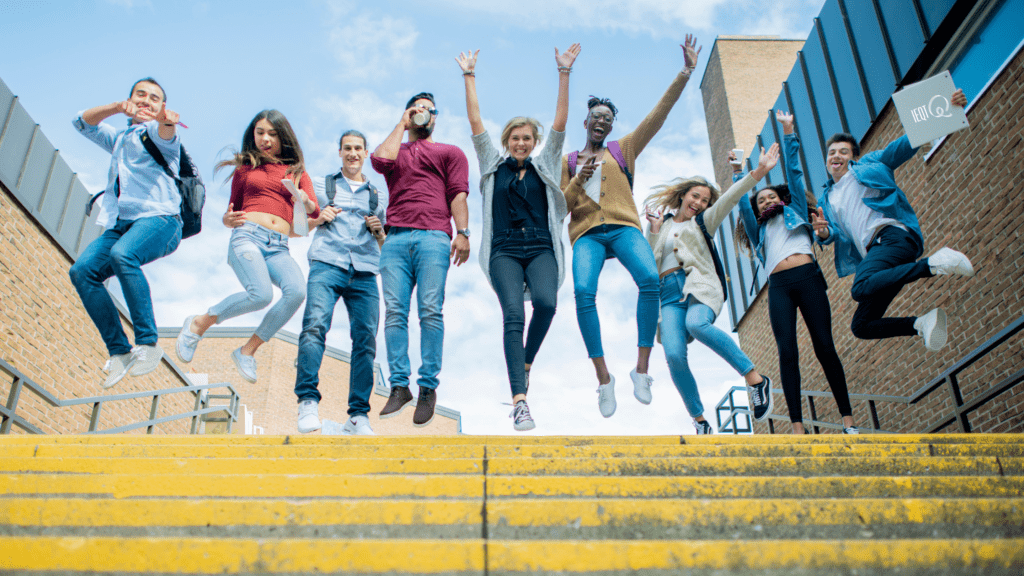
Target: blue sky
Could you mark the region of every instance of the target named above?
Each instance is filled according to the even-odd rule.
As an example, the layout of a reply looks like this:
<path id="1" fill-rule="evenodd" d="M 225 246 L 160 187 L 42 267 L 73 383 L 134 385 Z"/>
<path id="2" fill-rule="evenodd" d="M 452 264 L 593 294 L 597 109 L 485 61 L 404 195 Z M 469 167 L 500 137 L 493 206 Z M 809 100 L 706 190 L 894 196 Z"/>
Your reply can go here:
<path id="1" fill-rule="evenodd" d="M 535 116 L 547 127 L 553 118 L 557 81 L 553 49 L 583 44 L 572 77 L 565 153 L 582 146 L 586 96 L 594 94 L 613 99 L 620 111 L 612 136 L 627 134 L 649 111 L 683 64 L 681 44 L 687 32 L 695 34 L 703 47 L 697 70 L 662 130 L 638 159 L 635 197 L 639 203 L 652 186 L 681 175 L 713 174 L 699 83 L 716 35 L 766 34 L 805 39 L 823 1 L 795 0 L 770 4 L 753 0 L 592 1 L 585 12 L 562 0 L 489 3 L 454 0 L 429 2 L 223 1 L 216 2 L 113 0 L 62 2 L 0 0 L 0 75 L 91 192 L 103 188 L 110 156 L 72 130 L 71 120 L 79 110 L 125 98 L 133 81 L 144 76 L 155 76 L 167 90 L 169 107 L 181 114 L 183 142 L 200 167 L 209 189 L 202 235 L 183 242 L 175 254 L 147 267 L 160 326 L 179 326 L 186 315 L 200 312 L 241 287 L 225 260 L 229 232 L 220 223 L 230 190 L 211 170 L 227 147 L 239 147 L 243 129 L 260 109 L 277 108 L 287 116 L 297 132 L 312 176 L 337 170 L 337 135 L 354 127 L 368 135 L 372 149 L 393 129 L 409 96 L 420 91 L 434 92 L 440 112 L 434 139 L 460 146 L 469 157 L 471 230 L 481 230 L 480 176 L 470 139 L 461 74 L 455 58 L 461 51 L 480 49 L 477 82 L 485 125 L 493 136 L 511 116 Z M 532 372 L 530 403 L 539 434 L 693 434 L 693 428 L 669 376 L 660 345 L 651 357 L 654 403 L 645 408 L 633 399 L 628 373 L 636 357 L 635 286 L 619 263 L 609 260 L 601 279 L 598 304 L 608 364 L 618 381 L 618 413 L 607 421 L 597 413 L 596 382 L 576 323 L 570 271 L 559 293 L 558 313 Z M 512 434 L 508 411 L 509 391 L 501 343 L 501 318 L 497 300 L 477 265 L 478 233 L 469 264 L 449 271 L 445 309 L 446 335 L 439 403 L 462 411 L 465 433 Z M 714 354 L 696 342 L 689 351 L 708 418 L 724 390 L 742 380 Z M 339 305 L 328 343 L 343 349 L 350 348 L 344 307 Z M 305 270 L 309 240 L 293 240 L 291 254 Z M 412 321 L 410 349 L 414 371 L 419 365 L 418 330 Z M 229 321 L 225 325 L 256 326 L 262 312 Z M 388 374 L 382 328 L 376 358 Z M 295 333 L 301 330 L 301 311 L 285 327 Z M 365 173 L 380 187 L 385 182 L 366 164 Z M 725 314 L 717 324 L 727 330 Z"/>

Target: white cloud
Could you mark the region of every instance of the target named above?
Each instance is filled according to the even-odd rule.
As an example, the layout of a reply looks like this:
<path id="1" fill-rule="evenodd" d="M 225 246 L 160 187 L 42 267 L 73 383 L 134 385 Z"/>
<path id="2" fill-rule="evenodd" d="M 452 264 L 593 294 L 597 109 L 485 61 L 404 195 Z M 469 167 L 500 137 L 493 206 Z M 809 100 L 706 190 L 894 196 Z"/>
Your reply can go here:
<path id="1" fill-rule="evenodd" d="M 363 14 L 345 20 L 343 25 L 339 25 L 330 31 L 328 42 L 341 66 L 340 71 L 348 80 L 357 81 L 387 75 L 407 68 L 419 33 L 410 21 L 387 16 L 376 18 Z"/>

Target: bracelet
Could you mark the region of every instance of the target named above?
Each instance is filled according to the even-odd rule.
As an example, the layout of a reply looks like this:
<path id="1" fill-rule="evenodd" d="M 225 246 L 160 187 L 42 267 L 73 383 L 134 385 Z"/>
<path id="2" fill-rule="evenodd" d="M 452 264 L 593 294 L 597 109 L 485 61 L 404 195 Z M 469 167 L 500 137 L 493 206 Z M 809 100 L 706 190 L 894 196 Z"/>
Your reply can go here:
<path id="1" fill-rule="evenodd" d="M 471 76 L 475 77 L 475 72 L 473 71 L 464 71 L 463 74 L 465 76 Z"/>
<path id="2" fill-rule="evenodd" d="M 165 123 L 161 125 L 163 126 L 172 127 L 176 125 L 172 123 L 170 124 Z"/>
<path id="3" fill-rule="evenodd" d="M 572 72 L 572 68 L 568 66 L 558 66 L 558 71 L 561 72 L 565 72 L 570 73 Z"/>
<path id="4" fill-rule="evenodd" d="M 695 69 L 695 65 L 694 67 L 686 67 L 679 73 L 682 75 L 686 77 L 690 77 L 690 76 Z"/>

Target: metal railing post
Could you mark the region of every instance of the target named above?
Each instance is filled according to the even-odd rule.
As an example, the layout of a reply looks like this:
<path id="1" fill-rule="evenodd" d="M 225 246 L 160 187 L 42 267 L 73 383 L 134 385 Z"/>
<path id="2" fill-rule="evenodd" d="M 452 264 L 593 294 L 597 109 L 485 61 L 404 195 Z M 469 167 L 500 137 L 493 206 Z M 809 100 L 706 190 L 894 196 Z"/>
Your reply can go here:
<path id="1" fill-rule="evenodd" d="M 11 385 L 11 389 L 6 406 L 9 412 L 10 417 L 5 416 L 0 424 L 0 434 L 9 434 L 14 420 L 14 416 L 18 403 L 22 386 L 22 382 L 19 377 L 15 377 Z"/>
<path id="2" fill-rule="evenodd" d="M 881 429 L 877 411 L 876 402 L 873 400 L 869 400 L 868 403 L 869 407 L 869 411 L 871 418 L 872 427 L 872 431 L 876 431 Z"/>
<path id="3" fill-rule="evenodd" d="M 89 432 L 94 432 L 96 431 L 101 411 L 102 401 L 96 401 L 93 405 L 90 421 Z"/>
<path id="4" fill-rule="evenodd" d="M 818 421 L 814 399 L 811 395 L 806 398 L 808 399 L 809 409 L 812 421 Z M 814 430 L 814 434 L 820 434 L 820 427 L 816 425 L 811 426 Z"/>
<path id="5" fill-rule="evenodd" d="M 953 410 L 957 420 L 960 431 L 964 433 L 971 433 L 971 428 L 967 414 L 962 411 L 964 403 L 960 388 L 958 384 L 956 374 L 951 372 L 946 379 L 950 393 L 954 402 Z"/>
<path id="6" fill-rule="evenodd" d="M 153 398 L 149 419 L 151 421 L 155 420 L 159 407 L 161 395 L 154 395 Z M 152 424 L 147 427 L 147 434 L 153 434 L 155 426 Z"/>

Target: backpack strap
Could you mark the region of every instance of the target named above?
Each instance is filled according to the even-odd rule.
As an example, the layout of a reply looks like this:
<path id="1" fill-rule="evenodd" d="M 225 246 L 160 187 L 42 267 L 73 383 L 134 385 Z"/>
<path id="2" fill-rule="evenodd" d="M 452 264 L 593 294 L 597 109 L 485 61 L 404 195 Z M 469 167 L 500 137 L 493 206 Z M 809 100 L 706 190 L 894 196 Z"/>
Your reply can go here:
<path id="1" fill-rule="evenodd" d="M 609 152 L 616 161 L 627 178 L 631 191 L 632 189 L 634 180 L 633 175 L 630 171 L 622 153 L 621 149 L 617 140 L 608 143 L 607 148 Z"/>
<path id="2" fill-rule="evenodd" d="M 569 153 L 567 158 L 568 164 L 568 169 L 569 177 L 571 178 L 575 175 L 579 153 L 579 151 L 574 151 Z"/>
<path id="3" fill-rule="evenodd" d="M 696 221 L 703 234 L 714 262 L 716 273 L 722 285 L 724 300 L 728 300 L 728 292 L 726 284 L 726 276 L 724 271 L 724 267 L 716 247 L 715 248 L 713 237 L 709 234 L 704 221 L 704 214 L 700 213 L 695 218 Z"/>
<path id="4" fill-rule="evenodd" d="M 328 206 L 334 206 L 334 199 L 336 195 L 336 178 L 343 173 L 339 171 L 339 172 L 329 175 L 325 179 L 325 191 L 328 201 Z"/>
<path id="5" fill-rule="evenodd" d="M 176 182 L 180 179 L 170 170 L 170 168 L 166 160 L 154 142 L 152 141 L 147 132 L 143 131 L 140 137 L 144 147 L 154 160 L 164 171 L 168 175 Z"/>

